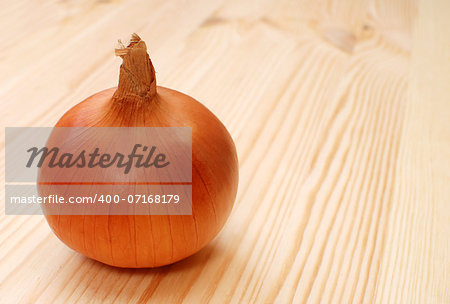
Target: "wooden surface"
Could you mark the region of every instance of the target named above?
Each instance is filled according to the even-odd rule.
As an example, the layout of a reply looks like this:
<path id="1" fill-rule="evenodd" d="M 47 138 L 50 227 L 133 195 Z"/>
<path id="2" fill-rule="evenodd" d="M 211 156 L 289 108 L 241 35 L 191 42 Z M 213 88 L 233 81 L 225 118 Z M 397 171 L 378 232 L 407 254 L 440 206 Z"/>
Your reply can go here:
<path id="1" fill-rule="evenodd" d="M 185 92 L 203 102 L 225 123 L 235 140 L 240 158 L 240 181 L 238 197 L 231 217 L 218 237 L 199 253 L 177 264 L 157 269 L 126 270 L 109 267 L 85 258 L 69 249 L 54 236 L 42 216 L 0 216 L 0 303 L 140 302 L 171 303 L 291 303 L 450 303 L 450 2 L 446 0 L 372 0 L 320 1 L 312 0 L 84 1 L 44 1 L 2 0 L 0 11 L 0 109 L 3 126 L 52 126 L 67 109 L 97 91 L 116 85 L 120 62 L 114 55 L 115 41 L 135 31 L 146 41 L 156 69 L 159 84 Z M 4 167 L 3 150 L 0 163 Z"/>

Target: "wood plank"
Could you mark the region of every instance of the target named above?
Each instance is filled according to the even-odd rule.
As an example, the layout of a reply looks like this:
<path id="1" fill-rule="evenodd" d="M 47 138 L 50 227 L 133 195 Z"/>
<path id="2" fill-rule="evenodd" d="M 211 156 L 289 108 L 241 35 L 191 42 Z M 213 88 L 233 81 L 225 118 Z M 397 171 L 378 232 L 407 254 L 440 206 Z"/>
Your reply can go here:
<path id="1" fill-rule="evenodd" d="M 156 269 L 117 269 L 88 259 L 70 250 L 56 238 L 41 216 L 0 216 L 0 300 L 13 303 L 85 303 L 89 302 L 158 303 L 446 303 L 450 301 L 450 211 L 448 203 L 450 175 L 450 95 L 448 87 L 450 71 L 449 1 L 369 0 L 358 1 L 316 0 L 112 1 L 101 2 L 45 1 L 43 6 L 21 1 L 6 1 L 1 12 L 2 39 L 15 45 L 0 49 L 0 63 L 5 72 L 0 78 L 0 109 L 3 126 L 51 126 L 69 108 L 93 93 L 116 84 L 120 59 L 113 56 L 114 41 L 136 30 L 147 42 L 160 85 L 177 89 L 202 101 L 224 122 L 235 140 L 240 159 L 240 183 L 236 204 L 224 229 L 205 249 L 179 263 Z M 0 170 L 0 179 L 4 185 L 4 170 Z M 1 155 L 0 168 L 5 166 Z"/>
<path id="2" fill-rule="evenodd" d="M 449 125 L 450 109 L 449 77 L 450 73 L 450 20 L 448 16 L 448 1 L 420 1 L 413 39 L 412 59 L 405 119 L 401 139 L 399 157 L 396 167 L 396 174 L 392 207 L 389 218 L 387 232 L 387 240 L 385 245 L 377 283 L 376 300 L 381 303 L 391 302 L 404 303 L 446 303 L 450 301 L 450 246 L 450 213 L 449 208 L 450 186 L 450 163 L 450 129 Z"/>

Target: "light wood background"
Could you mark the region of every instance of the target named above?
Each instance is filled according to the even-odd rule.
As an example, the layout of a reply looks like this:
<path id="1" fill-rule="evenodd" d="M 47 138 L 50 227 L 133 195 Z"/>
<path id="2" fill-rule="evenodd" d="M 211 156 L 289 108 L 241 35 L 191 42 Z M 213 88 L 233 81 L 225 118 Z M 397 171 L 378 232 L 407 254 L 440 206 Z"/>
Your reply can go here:
<path id="1" fill-rule="evenodd" d="M 121 59 L 114 56 L 115 41 L 137 31 L 146 42 L 156 69 L 159 84 L 185 92 L 203 102 L 225 123 L 235 140 L 240 157 L 240 181 L 238 197 L 230 219 L 218 237 L 199 253 L 177 264 L 157 269 L 126 270 L 109 267 L 85 258 L 67 248 L 51 232 L 42 216 L 5 216 L 3 202 L 0 220 L 0 303 L 140 302 L 171 303 L 291 303 L 450 303 L 450 2 L 446 0 L 323 0 L 88 1 L 74 0 L 42 1 L 2 0 L 0 8 L 0 108 L 3 126 L 52 126 L 67 109 L 97 91 L 116 85 Z M 4 154 L 2 150 L 0 163 L 4 169 Z"/>

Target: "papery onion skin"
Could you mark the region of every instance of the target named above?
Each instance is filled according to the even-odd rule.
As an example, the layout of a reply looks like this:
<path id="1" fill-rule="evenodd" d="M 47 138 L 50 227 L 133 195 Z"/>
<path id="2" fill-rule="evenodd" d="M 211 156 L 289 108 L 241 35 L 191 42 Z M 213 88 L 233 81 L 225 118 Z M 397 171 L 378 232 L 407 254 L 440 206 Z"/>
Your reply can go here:
<path id="1" fill-rule="evenodd" d="M 192 127 L 192 215 L 45 215 L 50 226 L 59 239 L 71 248 L 88 257 L 112 266 L 133 268 L 156 267 L 173 263 L 194 254 L 211 241 L 223 227 L 232 209 L 236 196 L 238 184 L 238 160 L 235 145 L 229 133 L 217 117 L 198 101 L 180 92 L 157 86 L 153 78 L 155 91 L 150 98 L 123 98 L 117 103 L 117 87 L 102 91 L 86 99 L 66 112 L 57 123 L 55 127 Z"/>

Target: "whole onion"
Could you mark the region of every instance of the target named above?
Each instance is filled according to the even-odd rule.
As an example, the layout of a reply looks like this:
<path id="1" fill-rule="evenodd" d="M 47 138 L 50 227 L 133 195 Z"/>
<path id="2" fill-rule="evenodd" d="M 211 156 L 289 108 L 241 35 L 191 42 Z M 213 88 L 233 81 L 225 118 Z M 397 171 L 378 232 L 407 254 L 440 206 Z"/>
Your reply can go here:
<path id="1" fill-rule="evenodd" d="M 197 252 L 215 237 L 224 225 L 231 211 L 236 195 L 238 183 L 238 161 L 235 146 L 230 135 L 218 118 L 199 102 L 183 93 L 156 85 L 155 73 L 144 42 L 134 33 L 129 45 L 116 50 L 116 55 L 122 56 L 123 62 L 121 66 L 118 87 L 105 90 L 95 94 L 70 109 L 60 118 L 55 127 L 192 127 L 192 215 L 72 215 L 50 214 L 44 209 L 45 216 L 51 228 L 60 240 L 76 251 L 88 257 L 113 266 L 138 268 L 143 267 L 156 267 L 176 262 Z M 58 171 L 46 171 L 41 168 L 38 179 L 38 188 L 41 195 L 48 195 L 57 192 L 56 186 L 43 185 L 42 181 L 48 180 L 48 175 Z M 48 141 L 58 141 L 53 135 Z"/>

